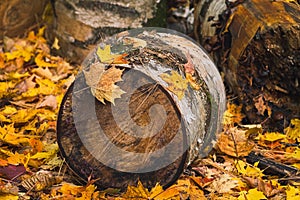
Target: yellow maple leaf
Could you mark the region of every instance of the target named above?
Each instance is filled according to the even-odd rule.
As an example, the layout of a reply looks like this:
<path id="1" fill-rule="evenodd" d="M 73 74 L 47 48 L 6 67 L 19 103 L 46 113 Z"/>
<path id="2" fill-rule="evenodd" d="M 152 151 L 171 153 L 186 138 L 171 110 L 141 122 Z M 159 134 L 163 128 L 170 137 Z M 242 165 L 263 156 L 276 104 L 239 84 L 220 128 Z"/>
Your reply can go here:
<path id="1" fill-rule="evenodd" d="M 223 125 L 232 126 L 236 123 L 239 124 L 242 120 L 244 117 L 245 116 L 241 113 L 242 105 L 238 106 L 234 104 L 228 102 L 227 105 L 227 109 L 224 113 L 223 118 Z"/>
<path id="2" fill-rule="evenodd" d="M 104 99 L 114 104 L 114 100 L 117 98 L 121 98 L 121 95 L 125 93 L 119 86 L 115 85 L 116 82 L 122 81 L 122 80 L 121 76 L 124 70 L 125 69 L 119 69 L 115 67 L 114 66 L 106 70 L 103 69 L 101 65 L 92 65 L 90 69 L 90 71 L 84 71 L 86 82 L 91 88 L 91 91 L 93 95 L 94 96 L 101 102 L 105 104 L 105 103 Z"/>
<path id="3" fill-rule="evenodd" d="M 289 200 L 298 200 L 300 196 L 300 188 L 295 186 L 288 185 L 286 191 L 286 199 Z"/>
<path id="4" fill-rule="evenodd" d="M 50 158 L 54 157 L 59 150 L 58 145 L 57 143 L 52 143 L 54 144 L 44 144 L 44 150 L 42 152 L 38 152 L 32 156 L 31 155 L 31 159 L 46 160 L 50 159 Z"/>
<path id="5" fill-rule="evenodd" d="M 0 200 L 18 200 L 19 198 L 19 196 L 17 195 L 12 194 L 8 194 L 2 193 L 4 194 L 0 194 Z"/>
<path id="6" fill-rule="evenodd" d="M 298 141 L 296 142 L 300 142 L 300 119 L 292 119 L 289 127 L 285 128 L 284 130 L 286 134 L 287 139 L 296 140 Z"/>
<path id="7" fill-rule="evenodd" d="M 239 197 L 236 199 L 241 200 L 253 200 L 255 199 L 260 200 L 267 199 L 267 198 L 263 193 L 263 192 L 257 190 L 257 188 L 253 188 L 255 189 L 251 189 L 247 191 L 241 191 Z"/>
<path id="8" fill-rule="evenodd" d="M 238 172 L 244 175 L 251 177 L 262 177 L 264 175 L 261 170 L 257 167 L 258 163 L 258 162 L 253 165 L 255 166 L 252 166 L 248 164 L 241 160 L 238 160 L 237 165 L 236 163 L 236 167 L 238 171 Z"/>
<path id="9" fill-rule="evenodd" d="M 127 188 L 127 190 L 126 192 L 122 197 L 130 199 L 128 198 L 141 198 L 148 199 L 148 198 L 150 195 L 149 190 L 145 188 L 141 182 L 142 181 L 138 181 L 138 183 L 136 187 L 134 186 L 130 186 L 130 184 Z"/>
<path id="10" fill-rule="evenodd" d="M 18 110 L 15 114 L 11 116 L 11 120 L 16 123 L 26 123 L 35 117 L 37 113 L 37 110 L 31 109 L 20 109 L 22 110 Z"/>
<path id="11" fill-rule="evenodd" d="M 0 148 L 1 153 L 2 153 L 8 156 L 7 160 L 8 164 L 17 165 L 22 164 L 27 168 L 29 160 L 30 160 L 30 154 L 24 155 L 25 154 L 20 154 L 17 152 L 13 153 L 7 150 L 1 149 Z"/>
<path id="12" fill-rule="evenodd" d="M 5 108 L 0 112 L 3 114 L 6 116 L 6 115 L 10 115 L 16 113 L 17 111 L 17 109 L 13 106 L 5 106 Z"/>
<path id="13" fill-rule="evenodd" d="M 57 67 L 57 63 L 51 62 L 51 60 L 46 56 L 48 55 L 44 55 L 46 54 L 42 52 L 38 54 L 35 58 L 35 62 L 38 67 Z M 47 58 L 48 62 L 44 60 L 46 60 Z"/>
<path id="14" fill-rule="evenodd" d="M 18 134 L 14 133 L 16 132 L 13 124 L 8 124 L 10 125 L 4 125 L 2 128 L 0 125 L 0 140 L 6 143 L 14 145 L 20 145 L 24 143 L 28 143 L 29 141 L 28 136 L 22 134 Z"/>
<path id="15" fill-rule="evenodd" d="M 157 196 L 164 191 L 162 186 L 160 184 L 156 183 L 156 185 L 151 189 L 149 197 L 151 199 L 153 199 Z"/>
<path id="16" fill-rule="evenodd" d="M 296 147 L 298 148 L 291 148 L 290 147 L 291 151 L 290 153 L 286 152 L 284 156 L 287 158 L 293 158 L 299 160 L 300 160 L 300 148 Z M 286 150 L 287 152 L 288 147 Z"/>
<path id="17" fill-rule="evenodd" d="M 67 183 L 64 183 L 59 190 L 59 191 L 65 198 L 63 199 L 67 199 L 84 200 L 89 200 L 97 194 L 99 193 L 95 192 L 96 188 L 96 186 L 92 185 L 83 186 L 79 186 Z"/>
<path id="18" fill-rule="evenodd" d="M 102 63 L 111 64 L 126 64 L 129 62 L 123 58 L 128 55 L 126 54 L 111 54 L 111 46 L 109 45 L 107 45 L 103 48 L 105 49 L 101 49 L 99 46 L 97 50 L 97 55 Z"/>
<path id="19" fill-rule="evenodd" d="M 30 76 L 31 75 L 27 72 L 21 74 L 18 72 L 14 72 L 10 73 L 7 75 L 9 80 L 14 79 L 20 79 L 21 78 Z"/>
<path id="20" fill-rule="evenodd" d="M 176 95 L 180 101 L 184 96 L 186 90 L 188 86 L 188 81 L 181 76 L 177 71 L 172 70 L 171 73 L 171 75 L 167 73 L 164 73 L 159 76 L 168 84 L 168 85 L 167 89 Z"/>
<path id="21" fill-rule="evenodd" d="M 280 140 L 285 139 L 286 137 L 286 135 L 284 135 L 278 132 L 266 132 L 268 133 L 261 134 L 260 133 L 256 139 L 258 139 L 264 141 L 274 142 Z"/>

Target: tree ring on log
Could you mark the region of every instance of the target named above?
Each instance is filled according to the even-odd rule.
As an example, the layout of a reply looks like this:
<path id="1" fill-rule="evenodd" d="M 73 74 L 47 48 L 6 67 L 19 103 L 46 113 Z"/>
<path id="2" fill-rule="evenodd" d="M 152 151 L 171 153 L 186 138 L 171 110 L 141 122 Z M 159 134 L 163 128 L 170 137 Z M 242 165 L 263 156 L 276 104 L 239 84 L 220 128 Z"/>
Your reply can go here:
<path id="1" fill-rule="evenodd" d="M 99 44 L 97 48 L 89 55 L 83 63 L 83 69 L 67 92 L 61 105 L 58 120 L 58 143 L 62 154 L 70 168 L 85 180 L 89 177 L 98 180 L 96 184 L 101 188 L 107 188 L 111 187 L 125 189 L 127 185 L 136 184 L 137 180 L 141 180 L 146 187 L 154 187 L 157 182 L 166 187 L 173 183 L 188 165 L 196 159 L 207 155 L 213 146 L 215 140 L 220 129 L 220 123 L 225 107 L 225 95 L 223 83 L 214 65 L 202 49 L 195 43 L 177 32 L 165 29 L 142 28 L 124 32 L 111 37 Z M 96 70 L 106 72 L 112 69 L 122 71 L 122 81 L 115 82 L 114 88 L 119 88 L 123 93 L 112 101 L 109 97 L 101 103 L 92 88 L 99 83 L 91 84 L 89 78 L 85 73 L 91 73 L 95 66 L 100 67 Z M 123 61 L 118 60 L 108 63 L 104 61 L 101 52 L 112 57 L 123 55 Z"/>

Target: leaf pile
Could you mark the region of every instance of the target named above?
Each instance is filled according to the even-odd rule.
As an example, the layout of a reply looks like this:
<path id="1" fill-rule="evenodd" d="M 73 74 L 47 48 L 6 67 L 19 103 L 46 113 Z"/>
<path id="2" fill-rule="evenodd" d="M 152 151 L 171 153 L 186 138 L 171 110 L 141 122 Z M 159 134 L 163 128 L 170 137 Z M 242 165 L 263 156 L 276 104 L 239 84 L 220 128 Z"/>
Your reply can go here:
<path id="1" fill-rule="evenodd" d="M 56 119 L 60 103 L 67 88 L 74 79 L 74 75 L 76 71 L 70 64 L 60 57 L 50 55 L 50 50 L 43 35 L 44 29 L 43 27 L 36 34 L 32 31 L 28 34 L 27 38 L 20 39 L 20 38 L 13 39 L 5 38 L 3 48 L 0 52 L 0 160 L 0 171 L 1 177 L 0 198 L 16 199 L 23 194 L 21 190 L 38 191 L 47 187 L 42 184 L 52 182 L 57 183 L 52 176 L 38 175 L 37 171 L 59 168 L 63 163 L 62 159 L 57 155 L 59 149 L 55 139 L 56 129 Z"/>

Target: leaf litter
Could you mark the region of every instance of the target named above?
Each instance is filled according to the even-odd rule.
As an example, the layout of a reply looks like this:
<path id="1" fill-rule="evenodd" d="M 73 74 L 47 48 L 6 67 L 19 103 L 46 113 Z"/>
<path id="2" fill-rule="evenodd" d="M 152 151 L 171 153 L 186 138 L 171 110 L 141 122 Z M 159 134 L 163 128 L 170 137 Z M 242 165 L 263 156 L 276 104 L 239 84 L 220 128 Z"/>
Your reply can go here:
<path id="1" fill-rule="evenodd" d="M 26 38 L 5 38 L 0 57 L 0 177 L 0 199 L 135 199 L 261 199 L 300 199 L 300 179 L 297 175 L 289 177 L 280 177 L 266 174 L 265 170 L 260 168 L 260 161 L 253 164 L 246 163 L 246 159 L 250 152 L 256 152 L 279 163 L 284 163 L 295 168 L 300 168 L 300 150 L 299 146 L 300 136 L 300 119 L 293 119 L 283 133 L 264 130 L 258 125 L 246 125 L 242 123 L 244 116 L 239 105 L 228 103 L 223 122 L 223 129 L 216 147 L 209 156 L 192 164 L 176 183 L 168 188 L 163 188 L 158 182 L 154 188 L 145 188 L 142 182 L 138 182 L 137 185 L 129 185 L 125 192 L 121 192 L 113 188 L 101 191 L 94 184 L 92 179 L 85 185 L 78 185 L 61 172 L 64 165 L 62 158 L 58 154 L 58 148 L 55 137 L 56 121 L 59 105 L 65 92 L 74 79 L 76 72 L 80 67 L 71 65 L 62 58 L 57 56 L 52 56 L 46 40 L 43 36 L 44 28 L 42 28 L 36 33 L 31 31 Z M 112 103 L 124 93 L 115 83 L 122 80 L 123 70 L 116 68 L 114 64 L 127 64 L 126 54 L 112 54 L 109 44 L 102 49 L 100 48 L 96 51 L 100 61 L 99 65 L 93 66 L 88 71 L 84 71 L 86 80 L 96 98 L 103 103 L 105 99 Z M 179 99 L 184 97 L 184 92 L 189 84 L 195 89 L 200 87 L 199 83 L 195 83 L 193 77 L 195 72 L 190 57 L 186 53 L 187 63 L 183 65 L 186 79 L 175 71 L 161 75 L 168 84 L 168 89 L 176 94 Z M 145 42 L 132 38 L 128 38 L 127 43 L 136 47 L 145 46 Z M 258 99 L 256 106 L 262 114 L 266 111 L 271 112 L 263 103 L 263 99 Z M 58 48 L 59 41 L 55 41 L 54 48 Z M 103 64 L 110 64 L 110 68 L 105 68 Z"/>

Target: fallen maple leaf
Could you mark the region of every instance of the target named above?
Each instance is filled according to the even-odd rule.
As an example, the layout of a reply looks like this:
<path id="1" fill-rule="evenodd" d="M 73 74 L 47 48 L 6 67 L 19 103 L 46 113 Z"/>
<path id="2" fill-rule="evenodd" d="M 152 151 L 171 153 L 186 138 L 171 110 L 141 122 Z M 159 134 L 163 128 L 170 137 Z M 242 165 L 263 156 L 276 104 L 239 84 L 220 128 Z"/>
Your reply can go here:
<path id="1" fill-rule="evenodd" d="M 258 96 L 260 97 L 254 99 L 255 103 L 255 105 L 254 103 L 256 109 L 257 109 L 259 114 L 262 115 L 264 115 L 265 111 L 267 111 L 269 117 L 270 115 L 271 117 L 272 112 L 270 107 L 267 105 L 266 104 L 262 96 Z"/>
<path id="2" fill-rule="evenodd" d="M 240 192 L 240 196 L 236 199 L 241 200 L 253 200 L 251 199 L 255 200 L 253 199 L 257 200 L 255 199 L 260 200 L 267 199 L 265 195 L 264 196 L 263 192 L 259 191 L 255 188 L 253 189 L 251 189 L 247 191 L 242 191 Z"/>
<path id="3" fill-rule="evenodd" d="M 177 71 L 172 70 L 171 73 L 171 74 L 166 73 L 160 74 L 160 76 L 168 85 L 167 89 L 176 95 L 180 101 L 184 96 L 186 90 L 188 85 L 188 81 L 181 76 Z"/>
<path id="4" fill-rule="evenodd" d="M 127 64 L 128 62 L 124 57 L 128 55 L 126 54 L 111 54 L 111 49 L 110 45 L 106 45 L 103 50 L 99 46 L 97 50 L 97 55 L 102 63 L 109 64 Z"/>
<path id="5" fill-rule="evenodd" d="M 289 185 L 288 185 L 286 189 L 286 199 L 289 200 L 298 200 L 300 196 L 300 188 L 298 187 L 293 186 Z"/>
<path id="6" fill-rule="evenodd" d="M 292 119 L 290 123 L 290 124 L 291 125 L 284 129 L 287 139 L 296 140 L 298 142 L 300 142 L 300 119 Z"/>
<path id="7" fill-rule="evenodd" d="M 91 87 L 96 87 L 97 83 L 99 82 L 101 77 L 103 74 L 105 70 L 105 65 L 101 63 L 96 63 L 92 65 L 91 65 L 88 71 L 87 70 L 83 70 L 83 71 L 85 78 L 86 84 Z"/>
<path id="8" fill-rule="evenodd" d="M 238 187 L 239 185 L 239 181 L 235 179 L 231 176 L 228 174 L 223 174 L 218 177 L 219 178 L 214 179 L 212 183 L 207 187 L 205 188 L 208 190 L 212 192 L 218 191 L 216 192 L 220 193 L 232 193 L 234 192 L 233 189 Z"/>
<path id="9" fill-rule="evenodd" d="M 249 177 L 262 177 L 264 175 L 262 171 L 257 167 L 258 163 L 258 162 L 253 165 L 255 166 L 248 165 L 250 164 L 243 162 L 245 161 L 239 160 L 238 159 L 236 166 L 237 169 L 239 173 L 240 173 Z"/>
<path id="10" fill-rule="evenodd" d="M 142 185 L 141 181 L 138 181 L 136 188 L 135 186 L 130 186 L 130 184 L 127 188 L 126 193 L 124 193 L 122 197 L 126 198 L 130 199 L 128 198 L 133 198 L 137 199 L 140 198 L 144 199 L 148 199 L 149 195 L 150 197 L 150 192 Z"/>
<path id="11" fill-rule="evenodd" d="M 224 111 L 223 120 L 223 125 L 228 126 L 234 126 L 235 123 L 239 124 L 242 120 L 244 118 L 244 114 L 241 113 L 242 105 L 238 106 L 234 104 L 228 102 L 227 104 L 227 108 L 225 112 Z"/>
<path id="12" fill-rule="evenodd" d="M 119 86 L 115 85 L 116 82 L 122 81 L 122 80 L 121 76 L 124 70 L 125 69 L 119 69 L 115 67 L 114 66 L 106 70 L 105 71 L 101 64 L 97 65 L 92 65 L 90 69 L 90 71 L 84 71 L 85 76 L 87 85 L 91 86 L 91 91 L 93 95 L 94 96 L 101 102 L 105 104 L 105 103 L 104 99 L 114 104 L 114 100 L 117 98 L 121 98 L 121 95 L 125 93 Z"/>
<path id="13" fill-rule="evenodd" d="M 47 96 L 43 99 L 43 101 L 38 104 L 37 104 L 36 108 L 40 108 L 47 107 L 53 109 L 51 110 L 55 110 L 56 109 L 58 105 L 57 105 L 58 103 L 56 97 L 57 96 L 51 95 Z"/>
<path id="14" fill-rule="evenodd" d="M 237 128 L 237 127 L 233 127 L 226 130 L 226 133 L 222 132 L 220 136 L 217 143 L 218 148 L 224 153 L 231 156 L 238 157 L 243 156 L 247 156 L 252 150 L 254 146 L 254 144 L 249 141 L 247 135 L 246 137 L 247 130 L 242 130 Z"/>

